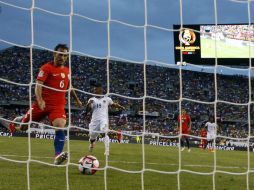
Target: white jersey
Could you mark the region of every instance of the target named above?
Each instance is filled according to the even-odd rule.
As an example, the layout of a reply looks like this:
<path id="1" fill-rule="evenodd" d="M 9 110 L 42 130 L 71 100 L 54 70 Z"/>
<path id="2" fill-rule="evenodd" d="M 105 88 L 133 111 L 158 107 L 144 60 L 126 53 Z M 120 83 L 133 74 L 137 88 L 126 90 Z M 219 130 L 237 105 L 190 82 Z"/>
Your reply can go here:
<path id="1" fill-rule="evenodd" d="M 98 97 L 100 98 L 94 97 L 89 99 L 88 102 L 89 104 L 91 101 L 92 111 L 92 118 L 91 122 L 98 121 L 108 121 L 108 106 L 113 104 L 113 102 L 111 98 L 106 96 L 102 97 Z"/>
<path id="2" fill-rule="evenodd" d="M 204 125 L 207 127 L 207 133 L 214 135 L 216 134 L 216 124 L 214 123 L 208 122 Z"/>

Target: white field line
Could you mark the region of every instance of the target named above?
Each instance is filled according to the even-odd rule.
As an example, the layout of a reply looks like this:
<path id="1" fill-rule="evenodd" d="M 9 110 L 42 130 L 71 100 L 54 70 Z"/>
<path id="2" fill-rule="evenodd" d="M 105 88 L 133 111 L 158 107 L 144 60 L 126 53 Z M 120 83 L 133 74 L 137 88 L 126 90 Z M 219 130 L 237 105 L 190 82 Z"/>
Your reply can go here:
<path id="1" fill-rule="evenodd" d="M 185 164 L 183 166 L 187 167 L 191 167 L 208 168 L 212 168 L 215 166 L 211 165 L 207 165 Z M 147 162 L 146 163 L 147 165 L 151 165 L 170 166 L 178 166 L 178 164 L 163 163 Z M 238 169 L 242 168 L 243 169 L 247 169 L 247 167 L 231 166 L 222 166 L 218 165 L 215 167 L 223 169 Z M 109 160 L 110 163 L 114 163 L 131 164 L 142 164 L 142 162 L 135 162 L 123 161 Z M 5 155 L 0 155 L 0 156 L 5 157 L 13 157 L 24 158 L 28 158 L 28 156 L 17 155 L 9 154 L 3 154 Z M 32 158 L 38 159 L 40 158 L 53 159 L 53 157 L 48 157 L 36 156 L 32 156 Z M 251 170 L 254 170 L 254 168 L 251 168 Z"/>

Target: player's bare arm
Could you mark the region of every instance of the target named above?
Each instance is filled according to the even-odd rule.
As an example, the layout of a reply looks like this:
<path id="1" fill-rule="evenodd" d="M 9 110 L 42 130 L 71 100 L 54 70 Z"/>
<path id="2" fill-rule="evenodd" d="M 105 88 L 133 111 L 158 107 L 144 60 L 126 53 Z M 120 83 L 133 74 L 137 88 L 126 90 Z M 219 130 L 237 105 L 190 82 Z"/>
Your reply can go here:
<path id="1" fill-rule="evenodd" d="M 75 91 L 75 90 L 72 89 L 71 92 L 72 98 L 73 96 L 75 100 L 77 105 L 80 107 L 83 105 L 79 98 L 78 97 Z"/>
<path id="2" fill-rule="evenodd" d="M 176 127 L 176 131 L 180 131 L 181 123 L 180 125 L 181 116 L 179 115 L 177 120 Z"/>
<path id="3" fill-rule="evenodd" d="M 125 110 L 125 107 L 117 103 L 113 103 L 111 106 L 117 108 L 121 108 L 119 109 Z"/>
<path id="4" fill-rule="evenodd" d="M 189 125 L 189 131 L 190 131 L 192 126 L 192 122 L 190 118 Z"/>
<path id="5" fill-rule="evenodd" d="M 84 112 L 85 118 L 85 120 L 89 121 L 90 119 L 92 108 L 92 106 L 93 100 L 91 100 L 86 104 L 85 108 L 86 106 L 85 110 L 85 114 Z"/>
<path id="6" fill-rule="evenodd" d="M 38 103 L 38 107 L 39 106 L 41 110 L 44 110 L 45 106 L 45 102 L 42 97 L 42 85 L 45 83 L 42 81 L 37 80 L 35 90 L 36 99 Z"/>
<path id="7" fill-rule="evenodd" d="M 91 111 L 92 110 L 92 106 L 93 100 L 90 100 L 86 105 L 85 115 L 88 115 Z"/>

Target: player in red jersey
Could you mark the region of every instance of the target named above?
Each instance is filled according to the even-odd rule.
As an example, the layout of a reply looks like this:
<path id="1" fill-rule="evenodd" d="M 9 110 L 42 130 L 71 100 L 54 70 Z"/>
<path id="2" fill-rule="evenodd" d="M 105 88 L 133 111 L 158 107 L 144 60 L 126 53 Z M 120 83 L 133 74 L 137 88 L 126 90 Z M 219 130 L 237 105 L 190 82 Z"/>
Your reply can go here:
<path id="1" fill-rule="evenodd" d="M 200 136 L 204 139 L 201 139 L 201 141 L 200 148 L 205 149 L 206 148 L 207 140 L 206 141 L 207 132 L 205 128 L 203 127 L 200 131 Z"/>
<path id="2" fill-rule="evenodd" d="M 187 144 L 188 150 L 189 153 L 190 151 L 189 140 L 187 135 L 190 133 L 191 127 L 191 119 L 189 115 L 187 114 L 185 110 L 182 110 L 182 112 L 180 116 L 179 114 L 177 121 L 178 119 L 178 128 L 180 132 L 180 121 L 182 126 L 181 135 L 182 133 L 181 140 L 181 148 L 182 146 L 181 150 L 182 152 L 185 148 L 184 143 L 184 138 Z"/>
<path id="3" fill-rule="evenodd" d="M 54 60 L 45 64 L 41 67 L 39 72 L 37 76 L 37 80 L 35 90 L 36 100 L 33 104 L 30 110 L 24 116 L 15 118 L 14 120 L 15 122 L 28 123 L 31 116 L 32 121 L 39 122 L 47 116 L 53 126 L 61 129 L 65 127 L 66 123 L 66 115 L 65 111 L 66 97 L 66 93 L 69 87 L 69 79 L 70 77 L 69 68 L 64 65 L 68 59 L 68 54 L 69 48 L 64 44 L 58 44 L 55 48 L 54 56 Z M 67 159 L 68 153 L 63 151 L 65 139 L 65 135 L 64 130 L 56 130 L 54 142 L 55 151 L 55 155 L 54 164 L 58 165 Z M 12 122 L 9 127 L 12 133 L 16 130 L 27 130 L 28 124 L 18 125 Z M 82 104 L 73 89 L 71 93 L 80 107 Z"/>
<path id="4" fill-rule="evenodd" d="M 121 129 L 118 129 L 117 132 L 117 137 L 118 143 L 121 143 L 121 141 L 123 137 Z"/>

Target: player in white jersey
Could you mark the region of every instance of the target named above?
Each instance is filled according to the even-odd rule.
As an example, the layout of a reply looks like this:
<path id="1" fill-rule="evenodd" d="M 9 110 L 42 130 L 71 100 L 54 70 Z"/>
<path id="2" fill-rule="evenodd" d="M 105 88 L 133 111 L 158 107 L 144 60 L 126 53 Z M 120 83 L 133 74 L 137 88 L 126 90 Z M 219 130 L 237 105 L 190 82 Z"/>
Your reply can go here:
<path id="1" fill-rule="evenodd" d="M 213 152 L 213 142 L 216 136 L 217 125 L 216 124 L 214 121 L 214 119 L 215 118 L 211 117 L 209 119 L 210 122 L 208 122 L 204 125 L 207 127 L 207 143 L 206 148 L 208 145 L 209 149 L 210 150 Z"/>
<path id="2" fill-rule="evenodd" d="M 100 133 L 101 132 L 105 133 L 104 144 L 105 142 L 105 155 L 109 155 L 109 138 L 107 134 L 108 128 L 109 130 L 108 121 L 109 123 L 108 114 L 108 107 L 111 106 L 122 109 L 126 109 L 125 108 L 117 103 L 114 103 L 110 97 L 106 96 L 101 96 L 103 93 L 103 89 L 101 85 L 102 84 L 96 84 L 95 87 L 95 94 L 101 95 L 99 96 L 90 98 L 86 106 L 86 110 L 85 115 L 86 115 L 90 112 L 92 113 L 91 118 L 91 120 L 89 126 L 89 131 L 90 141 L 89 150 L 92 151 L 94 147 L 96 139 Z"/>

